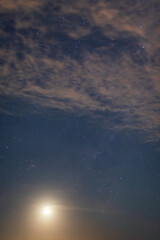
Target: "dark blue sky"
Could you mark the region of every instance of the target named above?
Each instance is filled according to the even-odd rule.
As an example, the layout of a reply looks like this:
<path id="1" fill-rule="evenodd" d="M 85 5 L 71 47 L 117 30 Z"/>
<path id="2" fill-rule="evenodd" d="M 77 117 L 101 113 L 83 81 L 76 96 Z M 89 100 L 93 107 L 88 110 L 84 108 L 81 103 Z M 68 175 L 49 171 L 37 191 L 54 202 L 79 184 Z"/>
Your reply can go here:
<path id="1" fill-rule="evenodd" d="M 134 1 L 134 5 L 129 0 L 117 1 L 52 1 L 32 0 L 25 2 L 19 0 L 15 3 L 11 0 L 6 3 L 2 0 L 0 4 L 0 116 L 0 211 L 2 215 L 0 223 L 0 235 L 2 240 L 68 240 L 117 240 L 121 239 L 152 240 L 158 240 L 160 236 L 159 226 L 160 222 L 160 130 L 160 95 L 159 72 L 160 68 L 159 55 L 159 31 L 158 27 L 160 6 L 158 1 Z M 52 221 L 45 227 L 36 222 L 36 208 L 40 203 L 46 201 L 57 206 L 57 220 Z"/>

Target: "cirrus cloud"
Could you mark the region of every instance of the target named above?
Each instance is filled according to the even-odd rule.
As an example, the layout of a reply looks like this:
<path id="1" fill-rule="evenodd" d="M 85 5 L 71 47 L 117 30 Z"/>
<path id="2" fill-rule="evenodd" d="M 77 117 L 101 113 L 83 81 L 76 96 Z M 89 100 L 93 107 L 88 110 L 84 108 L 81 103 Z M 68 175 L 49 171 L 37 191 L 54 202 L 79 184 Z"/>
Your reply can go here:
<path id="1" fill-rule="evenodd" d="M 159 54 L 159 32 L 157 29 L 159 19 L 158 10 L 159 6 L 158 1 L 153 1 L 152 4 L 137 1 L 133 4 L 126 0 L 121 2 L 113 1 L 96 1 L 92 3 L 89 1 L 73 2 L 65 3 L 65 1 L 43 2 L 45 1 L 32 1 L 26 2 L 20 1 L 16 1 L 13 8 L 13 1 L 8 1 L 5 6 L 2 0 L 1 16 L 2 16 L 1 28 L 0 69 L 1 73 L 0 90 L 2 96 L 16 98 L 24 99 L 34 104 L 49 108 L 56 108 L 64 110 L 83 112 L 96 116 L 100 116 L 105 119 L 108 125 L 115 128 L 120 129 L 128 128 L 141 130 L 148 133 L 152 140 L 159 139 L 160 136 L 158 132 L 160 125 L 160 103 L 159 99 L 160 93 L 159 71 L 160 67 Z M 111 123 L 105 116 L 107 112 L 113 116 Z M 16 12 L 19 7 L 21 12 Z M 5 108 L 5 106 L 2 101 L 2 107 Z"/>

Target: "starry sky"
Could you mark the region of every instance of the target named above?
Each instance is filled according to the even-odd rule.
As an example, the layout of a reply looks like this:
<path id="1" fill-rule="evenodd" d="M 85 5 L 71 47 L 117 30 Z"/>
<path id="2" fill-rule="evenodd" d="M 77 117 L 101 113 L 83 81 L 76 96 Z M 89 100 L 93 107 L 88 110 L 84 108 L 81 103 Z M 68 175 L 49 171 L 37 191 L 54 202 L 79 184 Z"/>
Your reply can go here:
<path id="1" fill-rule="evenodd" d="M 137 240 L 160 240 L 160 81 L 160 38 L 159 21 L 160 4 L 159 0 L 121 0 L 68 0 L 0 0 L 0 214 L 0 239 L 5 240 Z M 46 202 L 56 207 L 56 217 L 47 222 L 39 221 L 38 206 Z"/>

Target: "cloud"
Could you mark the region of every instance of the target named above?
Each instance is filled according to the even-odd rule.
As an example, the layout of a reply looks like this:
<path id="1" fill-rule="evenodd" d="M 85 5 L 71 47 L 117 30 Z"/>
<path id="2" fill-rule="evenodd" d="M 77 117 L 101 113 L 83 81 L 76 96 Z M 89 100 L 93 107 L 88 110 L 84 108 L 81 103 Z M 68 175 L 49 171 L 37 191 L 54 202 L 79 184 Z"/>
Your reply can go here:
<path id="1" fill-rule="evenodd" d="M 5 4 L 1 2 L 2 7 L 1 12 L 2 19 L 1 26 L 0 70 L 1 74 L 0 87 L 1 95 L 5 97 L 17 98 L 28 101 L 33 104 L 49 108 L 54 108 L 85 113 L 105 119 L 107 125 L 113 128 L 120 129 L 128 128 L 135 129 L 146 132 L 151 139 L 159 139 L 160 136 L 158 132 L 160 125 L 160 103 L 159 99 L 160 93 L 159 71 L 160 67 L 159 51 L 160 53 L 158 25 L 159 17 L 158 11 L 159 7 L 157 0 L 151 3 L 142 1 L 137 1 L 133 4 L 129 1 L 119 2 L 115 1 L 97 1 L 90 3 L 90 1 L 72 2 L 65 3 L 64 1 L 57 2 L 31 1 L 26 2 L 22 1 L 17 1 L 13 6 L 13 1 L 9 1 Z M 105 116 L 109 113 L 112 117 L 112 121 Z M 18 13 L 17 9 L 22 9 Z"/>
<path id="2" fill-rule="evenodd" d="M 0 7 L 1 11 L 5 11 L 7 10 L 11 11 L 13 10 L 17 11 L 18 7 L 19 9 L 23 9 L 22 8 L 26 10 L 30 9 L 34 9 L 40 6 L 42 6 L 42 5 L 44 1 L 42 0 L 27 0 L 29 1 L 21 0 L 1 0 L 0 5 Z"/>

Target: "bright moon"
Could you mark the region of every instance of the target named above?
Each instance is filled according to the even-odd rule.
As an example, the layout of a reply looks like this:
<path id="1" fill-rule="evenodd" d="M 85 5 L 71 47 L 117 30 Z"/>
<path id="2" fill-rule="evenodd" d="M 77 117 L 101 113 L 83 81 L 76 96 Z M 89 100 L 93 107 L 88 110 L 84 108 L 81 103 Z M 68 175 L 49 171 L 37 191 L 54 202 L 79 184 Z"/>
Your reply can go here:
<path id="1" fill-rule="evenodd" d="M 42 213 L 47 216 L 51 215 L 52 213 L 52 209 L 49 207 L 47 206 L 43 208 Z"/>

